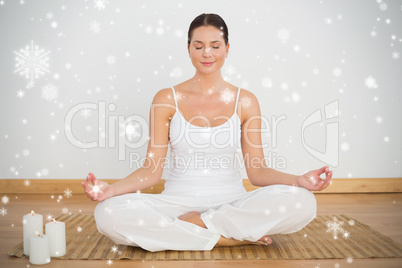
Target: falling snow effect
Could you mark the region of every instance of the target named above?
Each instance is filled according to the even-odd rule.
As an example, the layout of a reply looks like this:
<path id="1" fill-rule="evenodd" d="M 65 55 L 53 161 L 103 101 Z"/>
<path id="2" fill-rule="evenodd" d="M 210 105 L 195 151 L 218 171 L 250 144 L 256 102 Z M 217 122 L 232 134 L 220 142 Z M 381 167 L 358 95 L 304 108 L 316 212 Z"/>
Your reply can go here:
<path id="1" fill-rule="evenodd" d="M 229 89 L 228 88 L 224 89 L 221 93 L 220 97 L 220 101 L 221 101 L 227 104 L 233 101 L 234 101 L 234 96 L 235 96 L 233 92 Z"/>
<path id="2" fill-rule="evenodd" d="M 49 136 L 49 139 L 52 143 L 56 141 L 57 139 L 57 134 L 53 133 L 52 132 Z"/>
<path id="3" fill-rule="evenodd" d="M 23 76 L 29 80 L 27 87 L 28 88 L 34 87 L 34 79 L 38 79 L 41 76 L 45 75 L 46 72 L 50 74 L 49 67 L 49 62 L 48 64 L 49 59 L 48 54 L 49 56 L 50 51 L 45 51 L 44 49 L 40 49 L 38 46 L 34 45 L 33 41 L 30 42 L 32 43 L 24 48 L 26 49 L 20 49 L 19 52 L 15 51 L 13 52 L 17 55 L 15 59 L 17 63 L 15 64 L 16 69 L 13 73 L 19 72 L 19 74 Z"/>
<path id="4" fill-rule="evenodd" d="M 7 196 L 3 196 L 2 198 L 2 202 L 3 204 L 7 204 L 9 202 L 9 198 Z"/>
<path id="5" fill-rule="evenodd" d="M 92 114 L 92 110 L 90 109 L 83 109 L 81 112 L 81 116 L 85 118 L 87 118 L 91 116 Z"/>
<path id="6" fill-rule="evenodd" d="M 47 176 L 49 174 L 49 170 L 45 168 L 41 170 L 41 173 L 43 176 Z"/>
<path id="7" fill-rule="evenodd" d="M 262 86 L 267 88 L 271 88 L 273 85 L 272 80 L 269 78 L 263 78 L 262 81 Z"/>
<path id="8" fill-rule="evenodd" d="M 48 12 L 46 15 L 46 17 L 48 20 L 52 20 L 54 18 L 54 14 L 52 12 Z"/>
<path id="9" fill-rule="evenodd" d="M 68 198 L 72 196 L 72 191 L 69 189 L 68 189 L 64 191 L 64 196 L 66 196 Z"/>
<path id="10" fill-rule="evenodd" d="M 345 142 L 341 144 L 341 150 L 346 152 L 347 151 L 348 151 L 350 147 L 348 143 Z"/>
<path id="11" fill-rule="evenodd" d="M 234 66 L 230 65 L 226 66 L 224 68 L 224 74 L 230 76 L 234 75 L 236 72 L 236 68 Z"/>
<path id="12" fill-rule="evenodd" d="M 290 37 L 290 32 L 286 29 L 282 29 L 278 31 L 277 37 L 285 44 L 287 42 Z"/>
<path id="13" fill-rule="evenodd" d="M 20 98 L 24 97 L 25 96 L 25 92 L 21 90 L 17 92 L 17 96 Z"/>
<path id="14" fill-rule="evenodd" d="M 108 56 L 106 60 L 108 64 L 110 64 L 111 65 L 116 63 L 116 57 L 112 55 L 111 55 L 109 56 Z"/>
<path id="15" fill-rule="evenodd" d="M 251 105 L 251 100 L 250 98 L 246 96 L 247 97 L 242 97 L 241 100 L 241 106 L 245 108 L 250 107 Z"/>
<path id="16" fill-rule="evenodd" d="M 51 101 L 55 100 L 58 96 L 58 92 L 57 88 L 53 85 L 51 84 L 49 84 L 42 88 L 42 97 L 50 102 Z"/>
<path id="17" fill-rule="evenodd" d="M 325 17 L 324 22 L 329 25 L 332 24 L 332 19 L 330 18 L 326 18 Z"/>
<path id="18" fill-rule="evenodd" d="M 333 217 L 333 221 L 328 221 L 326 222 L 327 228 L 326 232 L 332 234 L 335 240 L 338 238 L 338 235 L 342 235 L 344 238 L 348 238 L 349 237 L 349 233 L 341 227 L 345 224 L 344 223 L 343 221 L 339 221 L 337 217 Z"/>
<path id="19" fill-rule="evenodd" d="M 51 27 L 54 29 L 58 27 L 58 23 L 55 21 L 54 20 L 51 24 Z"/>
<path id="20" fill-rule="evenodd" d="M 180 78 L 182 76 L 183 72 L 183 70 L 179 67 L 177 67 L 173 69 L 170 74 L 170 77 Z"/>
<path id="21" fill-rule="evenodd" d="M 270 34 L 261 35 L 263 41 L 275 41 L 268 44 L 263 44 L 268 50 L 257 51 L 246 42 L 242 44 L 248 53 L 243 63 L 250 60 L 256 65 L 247 65 L 231 60 L 230 54 L 222 70 L 223 76 L 232 78 L 232 82 L 262 96 L 261 109 L 277 101 L 282 104 L 284 99 L 291 105 L 286 107 L 296 108 L 296 104 L 318 109 L 319 102 L 313 102 L 308 93 L 325 86 L 319 84 L 320 79 L 333 80 L 336 92 L 331 91 L 331 87 L 328 88 L 331 97 L 352 100 L 355 93 L 360 90 L 375 93 L 366 97 L 369 102 L 376 105 L 370 115 L 364 110 L 352 112 L 351 116 L 356 115 L 356 123 L 368 124 L 364 126 L 375 131 L 379 131 L 384 128 L 389 128 L 391 115 L 386 108 L 391 108 L 396 98 L 392 99 L 392 85 L 396 86 L 391 80 L 393 71 L 400 69 L 402 37 L 397 30 L 400 20 L 395 15 L 402 15 L 402 5 L 386 0 L 374 0 L 367 8 L 366 16 L 349 16 L 353 13 L 346 13 L 342 17 L 342 11 L 317 12 L 311 17 L 330 36 L 342 31 L 347 32 L 349 23 L 359 23 L 360 27 L 348 37 L 344 35 L 345 45 L 340 47 L 335 45 L 326 47 L 329 52 L 320 60 L 318 56 L 321 49 L 315 51 L 306 46 L 306 40 L 316 44 L 327 41 L 318 36 L 302 34 L 296 30 L 306 28 L 302 21 L 300 25 L 295 25 L 291 19 L 281 22 L 273 28 Z M 107 68 L 105 72 L 100 73 L 106 77 L 112 77 L 118 68 L 125 69 L 127 65 L 137 61 L 136 55 L 150 55 L 144 49 L 140 50 L 129 48 L 132 40 L 122 35 L 122 42 L 127 41 L 127 45 L 121 52 L 108 46 L 98 46 L 99 42 L 85 42 L 75 47 L 65 47 L 69 43 L 74 42 L 70 30 L 76 30 L 79 36 L 94 37 L 96 41 L 100 34 L 106 35 L 122 26 L 120 19 L 128 13 L 125 8 L 116 6 L 109 0 L 86 0 L 77 5 L 72 6 L 68 4 L 53 7 L 46 5 L 35 5 L 26 10 L 30 2 L 25 0 L 27 6 L 22 5 L 18 0 L 15 7 L 28 12 L 21 14 L 18 19 L 21 24 L 20 30 L 9 36 L 10 46 L 3 49 L 16 62 L 12 62 L 3 70 L 15 71 L 14 78 L 21 85 L 10 85 L 8 95 L 13 98 L 4 101 L 19 105 L 24 103 L 40 104 L 34 102 L 34 98 L 40 97 L 42 105 L 52 101 L 52 106 L 42 106 L 53 110 L 43 111 L 45 117 L 51 114 L 62 117 L 67 111 L 60 106 L 54 105 L 55 100 L 64 102 L 65 108 L 70 108 L 76 103 L 84 101 L 76 92 L 87 93 L 92 100 L 111 97 L 115 93 L 124 96 L 122 87 L 110 81 L 110 85 L 102 86 L 102 95 L 97 95 L 94 90 L 101 82 L 74 84 L 69 84 L 68 80 L 75 82 L 74 75 L 78 75 L 82 82 L 95 81 L 84 78 L 80 69 L 82 63 L 91 63 L 91 48 L 96 48 L 100 61 L 93 73 L 98 73 L 103 67 Z M 176 24 L 157 7 L 145 2 L 143 4 L 131 6 L 132 10 L 136 10 L 143 14 L 153 14 L 148 20 L 144 17 L 129 17 L 133 23 L 129 28 L 131 32 L 135 32 L 138 39 L 145 38 L 152 41 L 160 40 L 167 49 L 160 54 L 153 54 L 160 56 L 161 64 L 166 70 L 160 70 L 158 66 L 150 70 L 151 75 L 155 69 L 159 70 L 159 79 L 172 78 L 179 79 L 187 75 L 182 67 L 174 63 L 180 56 L 171 50 L 172 43 L 164 43 L 170 38 L 172 42 L 180 42 L 185 41 L 187 32 L 185 26 Z M 23 176 L 23 169 L 34 176 L 37 171 L 40 177 L 45 176 L 40 171 L 40 167 L 33 167 L 26 165 L 22 168 L 18 162 L 24 159 L 21 148 L 16 152 L 11 151 L 7 153 L 15 160 L 6 167 L 16 166 L 15 170 L 9 174 L 16 176 Z M 384 131 L 376 134 L 378 143 L 373 144 L 376 148 L 394 148 L 398 147 L 399 139 L 390 131 Z M 44 131 L 42 137 L 50 149 L 64 150 L 62 139 L 55 131 L 55 127 L 50 125 L 50 129 Z M 78 110 L 77 120 L 85 121 L 84 130 L 86 125 L 92 125 L 92 132 L 84 134 L 97 134 L 97 125 L 93 123 L 97 116 L 96 110 Z M 347 152 L 351 157 L 358 153 L 355 137 L 348 134 L 347 138 L 339 142 L 339 151 Z M 297 58 L 300 65 L 305 64 L 306 72 L 296 72 L 290 75 L 295 77 L 289 78 L 280 78 L 277 73 L 280 68 L 289 69 Z M 32 142 L 37 142 L 30 128 L 37 125 L 39 118 L 31 118 L 27 115 L 21 115 L 29 119 L 29 124 L 23 122 L 23 130 L 15 129 L 14 133 L 25 133 L 33 135 Z M 124 129 L 130 141 L 142 135 L 142 130 L 131 124 Z M 11 11 L 12 1 L 8 0 L 0 0 L 0 11 L 5 12 Z M 362 58 L 360 62 L 356 62 L 356 48 L 365 47 L 366 57 Z M 362 76 L 350 67 L 360 65 L 373 67 L 364 71 Z M 326 1 L 300 5 L 310 8 L 318 7 L 324 8 Z M 133 81 L 138 80 L 147 81 L 148 70 L 144 68 L 144 74 L 138 74 Z M 360 173 L 353 167 L 347 167 L 344 176 L 349 172 L 358 177 Z M 59 74 L 52 76 L 55 80 L 47 80 L 49 71 L 56 72 L 56 64 L 60 66 L 57 71 Z M 144 84 L 135 85 L 134 93 L 145 92 Z M 289 86 L 287 91 L 281 89 L 281 84 L 285 79 L 289 79 Z M 265 22 L 263 18 L 258 18 L 259 25 L 255 25 L 255 31 L 259 31 Z M 244 24 L 244 17 L 239 17 L 239 25 L 249 27 L 253 19 Z M 232 104 L 230 95 L 222 98 L 222 104 Z M 13 136 L 10 129 L 8 140 L 4 135 L 4 141 L 12 142 Z M 248 101 L 241 100 L 241 107 L 249 107 Z M 75 18 L 77 28 L 71 26 L 68 22 Z M 39 153 L 32 147 L 29 158 Z M 39 91 L 29 91 L 24 88 L 34 86 Z M 189 6 L 180 4 L 181 11 L 185 12 Z M 249 79 L 250 83 L 248 88 L 243 86 L 245 79 Z M 29 39 L 15 40 L 19 36 L 29 36 Z M 275 11 L 281 5 L 271 6 L 271 12 Z M 376 63 L 381 62 L 381 69 L 374 69 Z M 177 5 L 171 3 L 168 7 L 172 7 L 176 13 Z M 55 175 L 56 168 L 49 166 L 49 170 Z M 303 118 L 308 115 L 301 111 L 297 113 Z M 107 58 L 109 54 L 114 54 L 116 58 Z M 10 121 L 20 123 L 22 118 Z M 41 39 L 37 34 L 44 35 L 46 39 Z M 61 39 L 62 33 L 66 34 L 66 39 Z M 111 27 L 111 21 L 115 21 L 116 25 Z M 313 33 L 321 28 L 312 28 Z M 102 129 L 103 134 L 108 134 L 107 130 Z M 357 41 L 353 46 L 347 43 Z M 233 44 L 232 54 L 237 45 Z M 269 114 L 269 109 L 265 108 L 265 113 Z M 345 129 L 350 122 L 345 121 Z M 304 80 L 303 89 L 299 86 Z M 78 152 L 75 159 L 81 158 Z M 261 72 L 257 71 L 258 67 L 262 67 Z M 249 68 L 256 68 L 256 73 Z M 57 78 L 64 78 L 54 83 Z M 71 70 L 72 63 L 76 67 Z M 132 114 L 135 110 L 127 110 Z M 27 180 L 25 186 L 30 186 Z M 338 171 L 343 173 L 343 168 Z M 151 32 L 153 36 L 147 35 Z M 125 52 L 127 57 L 123 58 Z M 339 22 L 344 16 L 343 21 Z"/>
<path id="22" fill-rule="evenodd" d="M 7 209 L 4 208 L 4 207 L 0 210 L 0 214 L 3 216 L 5 216 L 7 213 Z"/>
<path id="23" fill-rule="evenodd" d="M 333 70 L 333 74 L 336 78 L 337 77 L 341 76 L 342 72 L 340 68 L 336 68 Z"/>
<path id="24" fill-rule="evenodd" d="M 136 138 L 141 136 L 139 129 L 140 128 L 140 124 L 136 123 L 134 124 L 131 122 L 129 122 L 126 126 L 122 125 L 121 126 L 122 131 L 119 133 L 121 133 L 120 136 L 125 136 L 130 142 Z"/>
<path id="25" fill-rule="evenodd" d="M 370 76 L 371 77 L 366 78 L 365 81 L 365 86 L 371 89 L 373 88 L 377 88 L 379 86 L 376 83 L 376 79 Z"/>
<path id="26" fill-rule="evenodd" d="M 96 22 L 98 21 L 94 21 L 90 23 L 90 25 L 89 29 L 93 32 L 97 34 L 100 33 L 101 29 L 100 27 L 100 23 Z"/>
<path id="27" fill-rule="evenodd" d="M 97 10 L 101 10 L 105 9 L 107 4 L 109 4 L 109 1 L 105 0 L 94 0 L 94 8 L 99 9 Z"/>

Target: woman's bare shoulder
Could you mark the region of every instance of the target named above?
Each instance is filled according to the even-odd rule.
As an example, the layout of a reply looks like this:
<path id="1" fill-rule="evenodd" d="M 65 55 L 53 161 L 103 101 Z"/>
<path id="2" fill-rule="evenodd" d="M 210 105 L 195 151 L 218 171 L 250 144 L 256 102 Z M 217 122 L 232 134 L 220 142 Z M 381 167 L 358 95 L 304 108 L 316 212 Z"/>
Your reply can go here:
<path id="1" fill-rule="evenodd" d="M 247 96 L 249 97 L 254 95 L 251 91 L 244 88 L 242 88 L 240 87 L 241 90 L 240 91 L 241 95 L 240 93 L 240 98 L 243 94 L 243 96 Z M 239 88 L 238 86 L 236 89 Z"/>
<path id="2" fill-rule="evenodd" d="M 187 80 L 185 81 L 184 81 L 178 84 L 173 86 L 174 90 L 177 91 L 183 91 L 184 89 L 188 89 L 192 87 L 193 83 L 191 83 L 191 80 Z M 171 88 L 170 90 L 172 90 Z"/>
<path id="3" fill-rule="evenodd" d="M 151 106 L 154 108 L 162 109 L 167 117 L 172 117 L 174 114 L 176 109 L 175 107 L 175 103 L 172 89 L 170 88 L 163 88 L 158 91 L 154 96 Z"/>
<path id="4" fill-rule="evenodd" d="M 241 106 L 241 122 L 243 123 L 253 116 L 261 114 L 260 113 L 259 101 L 255 95 L 255 94 L 250 91 L 246 89 L 241 89 L 239 97 L 239 104 L 237 105 Z"/>
<path id="5" fill-rule="evenodd" d="M 245 108 L 256 105 L 258 104 L 258 100 L 255 94 L 250 91 L 246 89 L 241 88 L 240 94 L 239 97 L 239 101 L 243 104 L 241 105 Z"/>
<path id="6" fill-rule="evenodd" d="M 171 88 L 164 88 L 155 93 L 152 104 L 153 103 L 156 104 L 167 103 L 169 104 L 174 103 L 173 92 Z"/>

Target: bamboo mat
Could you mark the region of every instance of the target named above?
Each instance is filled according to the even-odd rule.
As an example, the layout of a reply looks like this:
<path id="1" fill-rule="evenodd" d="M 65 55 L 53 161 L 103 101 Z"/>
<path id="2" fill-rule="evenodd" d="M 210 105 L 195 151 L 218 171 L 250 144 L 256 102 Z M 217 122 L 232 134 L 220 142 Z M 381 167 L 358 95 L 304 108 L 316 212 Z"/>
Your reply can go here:
<path id="1" fill-rule="evenodd" d="M 134 247 L 114 244 L 111 240 L 98 232 L 93 215 L 71 214 L 64 214 L 56 219 L 66 223 L 66 232 L 67 252 L 66 256 L 51 259 L 115 259 L 152 260 L 227 260 L 286 259 L 308 259 L 359 258 L 375 258 L 402 257 L 402 246 L 385 236 L 365 225 L 344 215 L 330 215 L 318 216 L 302 230 L 296 233 L 288 234 L 271 235 L 274 244 L 267 246 L 259 246 L 253 245 L 230 247 L 217 247 L 210 251 L 172 251 L 150 252 Z M 11 256 L 26 257 L 23 253 L 23 247 L 22 243 L 13 248 L 7 253 Z"/>

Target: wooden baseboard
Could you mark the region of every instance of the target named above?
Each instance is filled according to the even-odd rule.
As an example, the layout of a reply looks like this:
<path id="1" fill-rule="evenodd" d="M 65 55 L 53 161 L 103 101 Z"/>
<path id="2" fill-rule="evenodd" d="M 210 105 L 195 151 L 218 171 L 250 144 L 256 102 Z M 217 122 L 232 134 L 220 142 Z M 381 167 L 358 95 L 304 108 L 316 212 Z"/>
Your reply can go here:
<path id="1" fill-rule="evenodd" d="M 63 194 L 68 189 L 74 194 L 84 194 L 81 183 L 82 180 L 70 179 L 33 179 L 29 180 L 17 179 L 0 179 L 0 193 L 15 194 L 34 194 Z M 314 193 L 389 193 L 402 192 L 402 178 L 366 178 L 362 179 L 334 179 L 333 182 L 326 190 Z M 142 191 L 144 193 L 159 193 L 163 191 L 165 181 L 162 179 L 158 184 L 146 190 Z M 252 191 L 260 187 L 257 187 L 252 185 L 249 180 L 245 179 L 244 178 L 243 183 L 247 191 Z M 115 182 L 118 180 L 103 180 L 109 183 Z"/>

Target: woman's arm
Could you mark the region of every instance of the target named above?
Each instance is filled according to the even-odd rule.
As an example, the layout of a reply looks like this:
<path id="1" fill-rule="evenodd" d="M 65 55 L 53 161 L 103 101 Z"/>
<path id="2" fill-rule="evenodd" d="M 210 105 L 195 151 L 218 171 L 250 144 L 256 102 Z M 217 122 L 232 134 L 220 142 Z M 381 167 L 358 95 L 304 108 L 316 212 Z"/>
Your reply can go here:
<path id="1" fill-rule="evenodd" d="M 319 191 L 323 190 L 328 187 L 328 185 L 332 183 L 332 179 L 333 171 L 330 171 L 328 166 L 325 166 L 319 169 L 310 171 L 300 176 L 277 171 L 273 169 L 261 167 L 256 170 L 257 175 L 253 178 L 252 184 L 256 186 L 267 186 L 275 184 L 281 184 L 295 186 L 303 187 L 309 190 L 314 191 Z M 325 180 L 319 176 L 325 172 Z"/>
<path id="2" fill-rule="evenodd" d="M 169 125 L 173 107 L 170 102 L 172 101 L 171 94 L 171 90 L 169 89 L 163 89 L 157 92 L 153 100 L 150 111 L 149 120 L 149 138 L 147 152 L 147 156 L 142 167 L 136 170 L 124 179 L 110 185 L 105 182 L 97 180 L 91 172 L 82 184 L 88 197 L 94 200 L 99 201 L 115 196 L 140 191 L 150 187 L 158 183 L 161 178 L 168 148 L 169 134 Z"/>
<path id="3" fill-rule="evenodd" d="M 268 167 L 265 161 L 262 145 L 261 136 L 261 114 L 258 99 L 250 92 L 243 89 L 243 98 L 247 98 L 251 100 L 251 105 L 247 105 L 247 107 L 242 107 L 242 126 L 241 141 L 242 151 L 248 178 L 253 185 L 258 186 L 267 186 L 277 184 L 300 186 L 308 189 L 317 191 L 325 189 L 332 182 L 332 173 L 327 166 L 308 172 L 302 176 L 294 175 L 278 171 Z M 326 179 L 324 180 L 319 177 L 325 172 Z"/>

